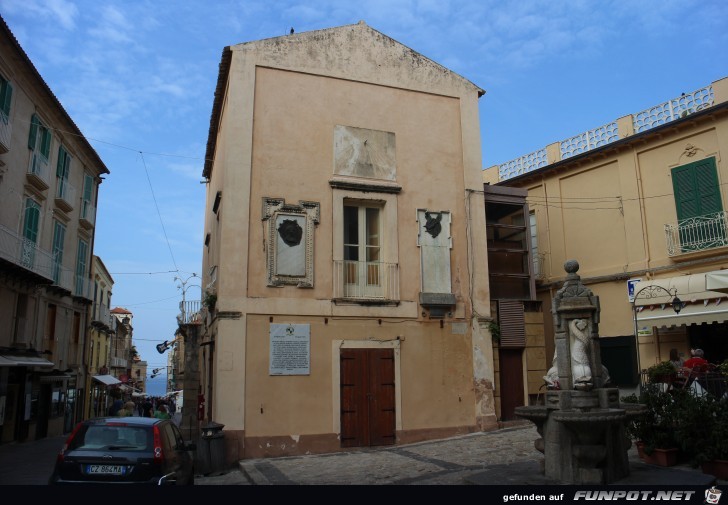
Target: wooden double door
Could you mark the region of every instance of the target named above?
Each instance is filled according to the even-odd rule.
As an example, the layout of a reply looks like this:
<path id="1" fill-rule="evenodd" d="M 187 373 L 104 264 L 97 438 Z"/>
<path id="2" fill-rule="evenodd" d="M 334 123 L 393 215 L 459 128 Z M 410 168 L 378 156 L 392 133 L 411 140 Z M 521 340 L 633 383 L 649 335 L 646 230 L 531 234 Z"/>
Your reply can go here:
<path id="1" fill-rule="evenodd" d="M 396 439 L 395 384 L 394 349 L 340 349 L 341 429 L 341 447 L 352 447 L 394 445 Z"/>

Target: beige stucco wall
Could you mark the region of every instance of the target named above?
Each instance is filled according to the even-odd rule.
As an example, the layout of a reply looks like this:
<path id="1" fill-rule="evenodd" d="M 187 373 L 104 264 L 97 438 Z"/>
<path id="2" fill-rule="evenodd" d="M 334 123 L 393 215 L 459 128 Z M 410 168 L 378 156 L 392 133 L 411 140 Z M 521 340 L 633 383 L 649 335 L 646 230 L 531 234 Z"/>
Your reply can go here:
<path id="1" fill-rule="evenodd" d="M 723 206 L 726 210 L 728 169 L 720 151 L 728 145 L 728 116 L 719 111 L 710 116 L 689 121 L 674 121 L 672 127 L 641 135 L 630 142 L 602 148 L 593 154 L 562 162 L 555 170 L 543 169 L 503 184 L 527 188 L 529 208 L 536 214 L 539 253 L 544 254 L 544 277 L 537 286 L 555 293 L 564 278 L 563 263 L 569 259 L 579 260 L 581 278 L 600 300 L 601 310 L 600 335 L 604 337 L 634 335 L 634 318 L 627 292 L 627 279 L 637 277 L 648 280 L 693 274 L 728 268 L 728 248 L 720 247 L 697 253 L 669 257 L 664 226 L 678 223 L 670 169 L 710 157 L 715 158 Z M 670 346 L 686 352 L 689 348 L 688 335 L 684 330 L 680 332 L 662 330 L 656 335 L 639 337 L 640 363 L 643 368 L 667 358 Z M 726 101 L 725 80 L 713 83 L 717 104 Z M 483 177 L 492 177 L 498 167 L 491 167 Z"/>
<path id="2" fill-rule="evenodd" d="M 396 339 L 399 397 L 396 428 L 412 438 L 441 429 L 470 430 L 478 424 L 493 427 L 495 421 L 492 398 L 492 352 L 489 334 L 474 320 L 489 318 L 487 263 L 485 253 L 485 227 L 480 182 L 480 146 L 477 111 L 478 88 L 362 24 L 343 28 L 234 46 L 229 76 L 206 204 L 206 232 L 212 236 L 204 257 L 204 272 L 217 265 L 217 317 L 209 322 L 206 336 L 215 335 L 213 420 L 225 424 L 225 431 L 240 433 L 262 445 L 265 437 L 337 436 L 337 342 L 364 347 Z M 333 261 L 337 256 L 335 235 L 340 232 L 340 204 L 346 196 L 386 201 L 387 219 L 384 229 L 384 247 L 399 265 L 400 301 L 395 305 L 334 304 Z M 266 222 L 262 221 L 263 197 L 285 199 L 287 205 L 309 200 L 320 204 L 320 221 L 314 231 L 314 284 L 312 288 L 266 286 Z M 334 127 L 338 125 L 392 132 L 396 139 L 396 184 L 402 188 L 398 194 L 331 189 L 334 166 Z M 419 305 L 420 269 L 416 214 L 417 207 L 452 212 L 451 286 L 458 302 L 454 312 L 443 323 L 425 318 Z M 270 322 L 311 324 L 311 376 L 276 376 L 268 375 Z M 218 216 L 210 211 L 217 191 L 223 192 Z"/>

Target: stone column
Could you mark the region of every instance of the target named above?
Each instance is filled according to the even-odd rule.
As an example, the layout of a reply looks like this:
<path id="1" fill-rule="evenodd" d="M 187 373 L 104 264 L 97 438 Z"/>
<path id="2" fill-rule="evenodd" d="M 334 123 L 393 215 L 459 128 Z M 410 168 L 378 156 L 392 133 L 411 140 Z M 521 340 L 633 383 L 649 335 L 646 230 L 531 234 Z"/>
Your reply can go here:
<path id="1" fill-rule="evenodd" d="M 184 437 L 188 440 L 198 442 L 200 431 L 199 422 L 197 419 L 198 399 L 198 395 L 200 391 L 200 380 L 198 355 L 199 351 L 199 339 L 201 326 L 198 322 L 189 324 L 181 324 L 179 327 L 184 339 L 184 358 L 185 362 L 183 390 L 183 404 L 182 417 L 180 429 Z"/>

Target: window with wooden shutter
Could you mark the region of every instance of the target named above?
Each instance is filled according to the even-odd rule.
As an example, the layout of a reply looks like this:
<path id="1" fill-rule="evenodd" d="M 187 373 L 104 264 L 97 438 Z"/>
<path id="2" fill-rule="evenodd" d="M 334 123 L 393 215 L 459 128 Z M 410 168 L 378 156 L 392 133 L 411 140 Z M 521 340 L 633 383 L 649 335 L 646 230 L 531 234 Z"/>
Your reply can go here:
<path id="1" fill-rule="evenodd" d="M 28 144 L 29 149 L 39 153 L 47 160 L 48 160 L 50 154 L 51 138 L 51 132 L 40 120 L 36 114 L 33 114 L 31 118 L 31 123 Z"/>
<path id="2" fill-rule="evenodd" d="M 52 251 L 53 259 L 53 279 L 56 284 L 60 284 L 60 276 L 63 258 L 63 252 L 65 237 L 65 233 L 66 229 L 64 225 L 57 221 L 54 221 L 54 226 L 53 247 Z"/>
<path id="3" fill-rule="evenodd" d="M 26 201 L 24 228 L 23 236 L 34 244 L 37 243 L 38 233 L 39 228 L 40 208 L 39 204 L 29 197 Z"/>
<path id="4" fill-rule="evenodd" d="M 711 157 L 678 167 L 671 170 L 678 225 L 678 233 L 681 250 L 685 252 L 723 245 L 726 239 L 724 227 L 715 223 L 722 223 L 722 202 L 716 167 L 715 158 Z"/>
<path id="5" fill-rule="evenodd" d="M 509 300 L 498 300 L 498 318 L 500 329 L 500 348 L 524 348 L 526 347 L 524 305 L 521 301 Z"/>
<path id="6" fill-rule="evenodd" d="M 715 162 L 715 158 L 709 158 L 671 169 L 677 214 L 679 221 L 695 217 L 713 214 L 723 211 L 722 206 Z"/>
<path id="7" fill-rule="evenodd" d="M 79 239 L 78 246 L 76 269 L 76 286 L 75 295 L 80 296 L 87 295 L 84 291 L 84 286 L 87 268 L 87 263 L 88 243 L 83 240 Z"/>
<path id="8" fill-rule="evenodd" d="M 7 125 L 9 121 L 10 110 L 12 95 L 12 86 L 9 81 L 4 78 L 0 75 L 0 110 L 2 113 L 0 116 Z"/>

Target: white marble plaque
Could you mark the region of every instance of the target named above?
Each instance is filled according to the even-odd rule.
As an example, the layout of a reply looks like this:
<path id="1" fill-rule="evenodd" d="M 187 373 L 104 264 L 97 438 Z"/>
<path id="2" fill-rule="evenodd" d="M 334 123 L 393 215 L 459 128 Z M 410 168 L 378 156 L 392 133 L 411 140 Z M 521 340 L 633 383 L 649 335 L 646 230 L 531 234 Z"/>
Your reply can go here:
<path id="1" fill-rule="evenodd" d="M 310 324 L 280 324 L 272 323 L 270 327 L 270 348 L 269 375 L 310 375 Z"/>
<path id="2" fill-rule="evenodd" d="M 446 211 L 430 211 L 423 209 L 417 209 L 417 219 L 419 228 L 418 239 L 421 255 L 421 266 L 422 292 L 429 293 L 451 293 L 451 282 L 450 251 L 452 244 L 450 229 L 450 213 Z"/>
<path id="3" fill-rule="evenodd" d="M 297 276 L 306 276 L 306 216 L 279 213 L 276 217 L 275 226 L 277 231 L 276 236 L 277 241 L 276 246 L 276 266 L 278 275 Z M 293 229 L 292 237 L 285 237 L 283 231 L 289 229 Z M 297 237 L 295 236 L 296 230 L 301 230 Z"/>

